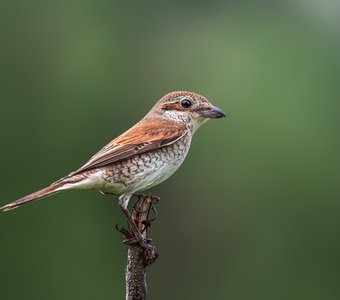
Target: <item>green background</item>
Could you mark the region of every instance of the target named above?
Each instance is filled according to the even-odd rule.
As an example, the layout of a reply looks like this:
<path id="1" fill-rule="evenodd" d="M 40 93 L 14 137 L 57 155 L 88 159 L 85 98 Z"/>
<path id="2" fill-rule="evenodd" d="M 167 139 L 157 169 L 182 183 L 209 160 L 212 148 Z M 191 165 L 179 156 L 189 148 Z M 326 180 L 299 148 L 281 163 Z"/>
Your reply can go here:
<path id="1" fill-rule="evenodd" d="M 246 1 L 0 1 L 0 49 L 1 205 L 41 188 L 81 166 L 94 153 L 141 118 L 162 95 L 174 90 L 190 90 L 204 95 L 214 104 L 228 113 L 228 118 L 208 122 L 197 133 L 186 161 L 176 174 L 152 191 L 162 199 L 158 206 L 159 215 L 151 230 L 151 236 L 162 256 L 148 271 L 149 299 L 231 299 L 235 300 L 278 299 L 339 299 L 340 235 L 339 201 L 340 95 L 340 6 L 337 0 Z M 0 215 L 0 299 L 59 299 L 124 299 L 124 276 L 127 249 L 113 225 L 126 223 L 117 206 L 117 198 L 102 195 L 95 191 L 69 191 Z"/>

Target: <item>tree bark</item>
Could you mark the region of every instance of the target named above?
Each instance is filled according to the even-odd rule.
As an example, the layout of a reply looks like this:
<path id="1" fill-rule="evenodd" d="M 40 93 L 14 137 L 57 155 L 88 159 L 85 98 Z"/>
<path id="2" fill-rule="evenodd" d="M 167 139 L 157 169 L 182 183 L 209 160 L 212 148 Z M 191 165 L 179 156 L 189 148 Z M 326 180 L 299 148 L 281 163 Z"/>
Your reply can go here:
<path id="1" fill-rule="evenodd" d="M 147 296 L 147 291 L 146 268 L 150 265 L 157 259 L 158 255 L 155 247 L 150 244 L 148 249 L 143 247 L 138 243 L 134 243 L 129 246 L 126 273 L 126 300 L 144 300 Z M 148 238 L 148 228 L 150 225 L 149 217 L 152 206 L 154 202 L 155 198 L 151 196 L 139 196 L 139 199 L 134 206 L 132 214 L 132 217 L 136 224 L 139 230 L 145 238 Z M 127 239 L 123 243 L 129 244 L 131 239 L 133 236 L 131 230 L 120 229 Z"/>

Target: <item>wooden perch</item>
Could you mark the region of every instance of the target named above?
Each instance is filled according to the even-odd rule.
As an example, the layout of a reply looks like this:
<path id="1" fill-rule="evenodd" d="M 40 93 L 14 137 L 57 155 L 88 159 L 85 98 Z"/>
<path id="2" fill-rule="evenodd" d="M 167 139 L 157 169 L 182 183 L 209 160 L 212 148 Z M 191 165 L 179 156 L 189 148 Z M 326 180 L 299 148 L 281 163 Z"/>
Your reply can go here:
<path id="1" fill-rule="evenodd" d="M 133 233 L 129 230 L 117 227 L 118 230 L 124 235 L 126 239 L 124 243 L 129 245 L 126 272 L 126 300 L 146 300 L 147 294 L 146 267 L 152 264 L 157 258 L 159 254 L 157 252 L 155 247 L 151 245 L 147 248 L 142 247 L 139 243 L 135 243 L 131 244 L 131 240 L 133 240 Z M 160 199 L 159 198 L 150 196 L 140 196 L 133 208 L 132 217 L 143 236 L 150 242 L 147 235 L 150 224 L 150 214 L 153 204 Z"/>

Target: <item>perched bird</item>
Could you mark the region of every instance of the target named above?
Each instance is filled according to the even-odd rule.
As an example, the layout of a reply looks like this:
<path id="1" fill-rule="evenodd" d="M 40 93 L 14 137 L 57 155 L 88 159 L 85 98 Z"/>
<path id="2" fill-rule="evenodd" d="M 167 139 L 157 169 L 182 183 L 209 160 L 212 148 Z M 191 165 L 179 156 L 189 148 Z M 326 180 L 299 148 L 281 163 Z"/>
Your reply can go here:
<path id="1" fill-rule="evenodd" d="M 179 167 L 187 155 L 194 132 L 206 121 L 211 118 L 218 118 L 227 116 L 222 110 L 214 106 L 203 96 L 190 92 L 177 91 L 167 94 L 161 98 L 144 118 L 131 128 L 113 140 L 98 152 L 83 166 L 74 172 L 43 189 L 0 207 L 0 210 L 7 211 L 39 198 L 64 190 L 96 189 L 106 194 L 114 194 L 119 195 L 119 204 L 127 219 L 137 239 L 143 239 L 135 225 L 127 208 L 130 197 L 134 194 L 148 189 L 162 182 L 172 175 Z"/>

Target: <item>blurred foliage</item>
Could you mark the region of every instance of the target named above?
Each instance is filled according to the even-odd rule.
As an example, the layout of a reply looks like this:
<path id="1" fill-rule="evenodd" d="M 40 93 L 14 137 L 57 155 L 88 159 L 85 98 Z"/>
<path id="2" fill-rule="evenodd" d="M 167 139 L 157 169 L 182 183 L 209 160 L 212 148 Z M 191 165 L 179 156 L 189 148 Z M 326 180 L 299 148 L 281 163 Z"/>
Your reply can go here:
<path id="1" fill-rule="evenodd" d="M 340 6 L 337 0 L 255 1 L 35 1 L 1 0 L 0 5 L 0 100 L 2 204 L 45 186 L 77 168 L 106 143 L 138 121 L 163 94 L 173 90 L 191 90 L 202 94 L 229 114 L 228 119 L 212 121 L 202 127 L 196 135 L 186 162 L 174 176 L 152 191 L 160 196 L 159 215 L 151 230 L 151 235 L 161 254 L 157 263 L 149 268 L 149 299 L 339 299 L 340 208 L 339 195 L 339 180 Z M 0 216 L 1 253 L 0 298 L 9 300 L 24 299 L 123 299 L 126 249 L 113 225 L 125 223 L 115 200 L 92 191 L 62 193 Z"/>

